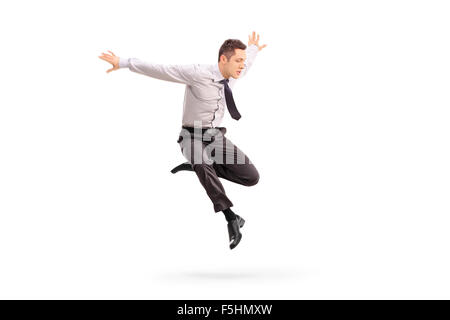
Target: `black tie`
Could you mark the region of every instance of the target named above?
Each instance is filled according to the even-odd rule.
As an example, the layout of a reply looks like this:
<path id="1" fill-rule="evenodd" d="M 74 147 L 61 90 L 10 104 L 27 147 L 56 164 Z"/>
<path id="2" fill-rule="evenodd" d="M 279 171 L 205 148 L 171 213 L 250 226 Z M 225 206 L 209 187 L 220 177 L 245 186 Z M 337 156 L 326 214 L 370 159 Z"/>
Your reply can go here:
<path id="1" fill-rule="evenodd" d="M 241 116 L 236 107 L 230 87 L 228 85 L 229 79 L 224 79 L 219 82 L 223 84 L 224 84 L 225 91 L 225 95 L 227 107 L 230 114 L 233 119 L 238 120 L 242 117 Z"/>

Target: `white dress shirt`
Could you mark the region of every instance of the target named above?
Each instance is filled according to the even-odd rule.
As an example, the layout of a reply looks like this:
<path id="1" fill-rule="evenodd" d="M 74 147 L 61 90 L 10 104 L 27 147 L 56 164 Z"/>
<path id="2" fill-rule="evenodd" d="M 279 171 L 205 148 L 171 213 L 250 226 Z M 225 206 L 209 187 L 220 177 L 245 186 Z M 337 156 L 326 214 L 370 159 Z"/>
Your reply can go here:
<path id="1" fill-rule="evenodd" d="M 218 63 L 214 64 L 163 65 L 150 63 L 142 61 L 136 58 L 120 58 L 119 63 L 119 68 L 128 68 L 132 71 L 138 73 L 154 78 L 171 82 L 182 83 L 186 85 L 183 109 L 182 125 L 191 127 L 198 126 L 213 128 L 219 126 L 223 119 L 224 113 L 227 108 L 224 91 L 224 85 L 218 82 L 224 79 L 219 69 Z M 258 47 L 253 44 L 246 48 L 246 57 L 245 66 L 241 73 L 240 78 L 244 76 L 251 66 L 258 52 Z M 232 89 L 237 79 L 230 77 L 228 85 Z M 237 106 L 239 110 L 239 103 L 236 102 Z"/>

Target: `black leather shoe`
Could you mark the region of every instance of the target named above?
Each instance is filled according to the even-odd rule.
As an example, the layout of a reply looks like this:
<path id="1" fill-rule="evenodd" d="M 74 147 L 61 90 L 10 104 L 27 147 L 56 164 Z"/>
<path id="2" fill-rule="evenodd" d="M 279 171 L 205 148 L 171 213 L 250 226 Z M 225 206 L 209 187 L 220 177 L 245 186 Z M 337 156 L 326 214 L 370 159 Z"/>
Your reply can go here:
<path id="1" fill-rule="evenodd" d="M 230 249 L 234 249 L 239 243 L 241 241 L 242 235 L 240 231 L 238 219 L 236 219 L 229 221 L 227 226 L 228 228 L 229 237 L 230 243 Z"/>
<path id="2" fill-rule="evenodd" d="M 243 218 L 236 214 L 236 218 L 238 222 L 240 228 L 242 228 L 244 226 L 245 222 L 245 220 Z"/>
<path id="3" fill-rule="evenodd" d="M 175 174 L 176 173 L 179 171 L 194 171 L 191 164 L 188 162 L 186 162 L 179 165 L 171 170 L 171 173 Z"/>

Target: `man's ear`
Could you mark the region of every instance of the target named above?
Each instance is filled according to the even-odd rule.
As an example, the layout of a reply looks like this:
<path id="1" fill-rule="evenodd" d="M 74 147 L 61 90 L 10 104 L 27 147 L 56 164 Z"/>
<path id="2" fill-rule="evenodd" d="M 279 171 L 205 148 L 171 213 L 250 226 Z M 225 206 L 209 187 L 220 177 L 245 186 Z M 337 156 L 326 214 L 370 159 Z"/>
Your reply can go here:
<path id="1" fill-rule="evenodd" d="M 220 62 L 227 63 L 228 61 L 228 60 L 226 56 L 225 55 L 221 55 L 220 60 L 222 61 Z"/>

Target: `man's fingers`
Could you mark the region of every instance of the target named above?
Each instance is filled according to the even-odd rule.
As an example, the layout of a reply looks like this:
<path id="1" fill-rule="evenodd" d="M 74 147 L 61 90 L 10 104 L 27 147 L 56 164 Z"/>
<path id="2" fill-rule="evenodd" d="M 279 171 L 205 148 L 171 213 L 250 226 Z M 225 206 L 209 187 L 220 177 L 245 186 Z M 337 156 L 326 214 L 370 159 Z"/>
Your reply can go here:
<path id="1" fill-rule="evenodd" d="M 111 56 L 115 56 L 115 54 L 109 50 L 107 51 L 109 52 L 113 55 Z"/>
<path id="2" fill-rule="evenodd" d="M 259 33 L 256 38 L 256 33 L 254 30 L 250 36 L 249 34 L 249 41 L 254 42 L 256 41 L 257 43 L 259 40 Z"/>
<path id="3" fill-rule="evenodd" d="M 103 56 L 99 56 L 99 58 L 105 61 L 109 62 L 107 58 Z"/>
<path id="4" fill-rule="evenodd" d="M 102 55 L 106 57 L 110 57 L 111 59 L 112 55 L 102 52 Z"/>
<path id="5" fill-rule="evenodd" d="M 112 58 L 111 58 L 108 56 L 99 56 L 99 58 L 110 63 L 112 63 Z"/>

